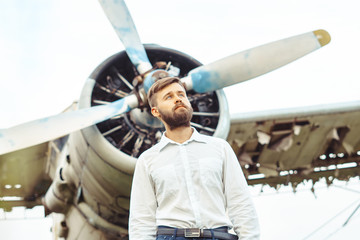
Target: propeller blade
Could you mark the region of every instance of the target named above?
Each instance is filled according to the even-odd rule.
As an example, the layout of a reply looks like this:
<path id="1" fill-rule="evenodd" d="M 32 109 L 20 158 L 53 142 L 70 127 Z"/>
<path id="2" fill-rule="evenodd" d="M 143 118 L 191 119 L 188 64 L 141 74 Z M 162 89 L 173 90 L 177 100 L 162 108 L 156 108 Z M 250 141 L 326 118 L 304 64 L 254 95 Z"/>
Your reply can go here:
<path id="1" fill-rule="evenodd" d="M 152 68 L 152 66 L 149 60 L 145 51 L 144 47 L 141 42 L 134 23 L 126 5 L 124 0 L 98 0 L 112 25 L 116 33 L 122 42 L 124 46 L 128 56 L 132 62 L 139 72 L 141 74 L 147 71 Z"/>
<path id="2" fill-rule="evenodd" d="M 192 89 L 197 92 L 201 93 L 216 90 L 251 79 L 276 69 L 293 61 L 307 54 L 324 46 L 330 42 L 330 35 L 324 30 L 318 30 L 277 41 L 253 48 L 233 55 L 222 59 L 207 65 L 201 66 L 190 71 L 187 77 L 183 78 L 182 81 L 188 90 Z"/>
<path id="3" fill-rule="evenodd" d="M 0 155 L 38 144 L 58 138 L 80 129 L 99 123 L 119 114 L 125 113 L 138 106 L 138 101 L 136 95 L 131 95 L 106 105 L 97 106 L 78 110 L 71 112 L 67 112 L 57 115 L 33 121 L 6 129 L 0 129 Z"/>

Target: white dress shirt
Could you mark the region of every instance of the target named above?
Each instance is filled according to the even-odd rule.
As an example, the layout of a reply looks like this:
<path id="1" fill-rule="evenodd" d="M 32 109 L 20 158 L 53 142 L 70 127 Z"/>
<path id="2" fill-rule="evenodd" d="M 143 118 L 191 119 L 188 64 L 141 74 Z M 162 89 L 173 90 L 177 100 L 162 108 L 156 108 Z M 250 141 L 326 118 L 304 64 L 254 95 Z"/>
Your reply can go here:
<path id="1" fill-rule="evenodd" d="M 160 142 L 143 153 L 138 159 L 134 174 L 130 201 L 129 240 L 155 240 L 157 226 L 166 226 L 180 228 L 215 228 L 225 226 L 232 227 L 240 239 L 258 239 L 260 231 L 256 212 L 249 192 L 247 183 L 237 159 L 231 147 L 225 140 L 200 134 L 194 129 L 191 138 L 182 144 L 177 143 L 169 139 L 163 134 Z"/>

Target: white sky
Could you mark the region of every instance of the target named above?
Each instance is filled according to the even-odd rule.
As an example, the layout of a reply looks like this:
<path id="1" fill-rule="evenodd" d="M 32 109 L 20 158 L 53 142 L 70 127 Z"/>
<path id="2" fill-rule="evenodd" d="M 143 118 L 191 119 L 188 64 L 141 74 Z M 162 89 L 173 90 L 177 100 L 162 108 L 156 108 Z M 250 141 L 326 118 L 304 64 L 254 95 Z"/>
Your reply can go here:
<path id="1" fill-rule="evenodd" d="M 232 113 L 344 101 L 360 100 L 360 73 L 357 59 L 360 52 L 360 18 L 358 14 L 359 5 L 356 0 L 337 1 L 333 0 L 275 0 L 271 1 L 261 0 L 250 1 L 228 0 L 167 1 L 163 0 L 132 0 L 127 3 L 143 43 L 153 43 L 185 52 L 205 64 L 240 51 L 273 41 L 318 29 L 325 29 L 331 34 L 332 40 L 329 45 L 295 62 L 275 71 L 247 82 L 225 89 Z M 32 1 L 0 1 L 0 74 L 1 78 L 0 97 L 0 128 L 4 128 L 34 119 L 59 113 L 79 97 L 84 82 L 94 69 L 105 59 L 123 48 L 97 1 L 80 0 L 74 1 L 34 0 Z M 346 195 L 337 188 L 321 189 L 324 199 L 311 200 L 307 191 L 295 194 L 276 194 L 254 198 L 261 220 L 264 239 L 287 239 L 289 235 L 293 239 L 301 239 L 349 204 L 360 198 L 358 192 Z M 3 226 L 4 222 L 0 221 L 0 230 L 9 228 Z M 359 188 L 358 179 L 354 184 Z M 360 233 L 356 228 L 351 230 Z"/>

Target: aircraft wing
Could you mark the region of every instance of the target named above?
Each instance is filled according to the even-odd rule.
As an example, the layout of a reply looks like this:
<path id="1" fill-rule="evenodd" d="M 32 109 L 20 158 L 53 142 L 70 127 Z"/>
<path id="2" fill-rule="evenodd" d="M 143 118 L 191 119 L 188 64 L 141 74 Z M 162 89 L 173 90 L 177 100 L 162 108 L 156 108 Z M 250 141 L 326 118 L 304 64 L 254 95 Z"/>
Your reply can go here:
<path id="1" fill-rule="evenodd" d="M 42 205 L 42 198 L 46 193 L 54 178 L 56 170 L 61 161 L 63 161 L 67 153 L 66 144 L 69 135 L 22 149 L 4 154 L 0 154 L 0 208 L 2 208 L 6 211 L 11 211 L 13 207 L 24 206 L 27 208 L 31 208 L 35 206 Z M 67 108 L 63 112 L 73 111 L 76 107 L 77 102 L 74 102 Z"/>
<path id="2" fill-rule="evenodd" d="M 316 181 L 325 176 L 329 185 L 335 178 L 344 180 L 360 174 L 359 162 L 360 158 L 360 121 L 360 101 L 342 103 L 305 107 L 238 114 L 232 116 L 230 132 L 227 139 L 233 148 L 248 179 L 248 184 L 267 184 L 274 186 L 291 183 L 294 187 L 305 179 Z"/>
<path id="3" fill-rule="evenodd" d="M 47 161 L 49 153 L 48 151 L 49 147 L 49 141 L 41 144 L 20 150 L 1 155 L 0 156 L 0 203 L 0 207 L 7 211 L 11 211 L 12 207 L 20 206 L 24 206 L 28 208 L 31 208 L 37 205 L 41 205 L 41 198 L 46 192 L 51 183 L 49 176 L 46 173 L 48 165 Z"/>

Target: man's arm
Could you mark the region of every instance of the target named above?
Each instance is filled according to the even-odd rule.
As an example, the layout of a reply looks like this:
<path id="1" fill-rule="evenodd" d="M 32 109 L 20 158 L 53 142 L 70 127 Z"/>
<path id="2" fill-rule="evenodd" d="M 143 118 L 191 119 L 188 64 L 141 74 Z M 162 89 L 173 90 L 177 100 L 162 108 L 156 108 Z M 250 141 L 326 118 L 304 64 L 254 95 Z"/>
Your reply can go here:
<path id="1" fill-rule="evenodd" d="M 260 235 L 260 229 L 256 212 L 255 208 L 253 204 L 246 180 L 243 173 L 240 165 L 235 154 L 229 144 L 226 143 L 225 150 L 224 173 L 224 177 L 225 193 L 229 217 L 232 222 L 234 226 L 234 229 L 239 238 L 239 239 L 243 239 L 252 240 L 259 239 Z"/>
<path id="2" fill-rule="evenodd" d="M 130 201 L 129 233 L 129 240 L 154 240 L 156 237 L 156 220 L 155 215 L 157 206 L 153 182 L 148 171 L 143 159 L 140 157 L 138 160 L 135 170 L 133 179 L 132 186 Z"/>

